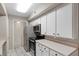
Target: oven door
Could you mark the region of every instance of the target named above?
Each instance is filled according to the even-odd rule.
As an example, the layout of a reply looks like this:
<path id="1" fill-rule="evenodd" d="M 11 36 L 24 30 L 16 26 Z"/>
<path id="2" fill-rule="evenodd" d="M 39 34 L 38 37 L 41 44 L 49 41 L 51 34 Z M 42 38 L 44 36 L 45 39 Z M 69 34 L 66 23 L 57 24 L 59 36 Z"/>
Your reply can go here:
<path id="1" fill-rule="evenodd" d="M 35 50 L 36 52 L 35 48 L 36 50 L 36 45 L 34 44 L 36 44 L 34 40 L 29 40 L 29 50 L 32 55 L 36 55 Z"/>

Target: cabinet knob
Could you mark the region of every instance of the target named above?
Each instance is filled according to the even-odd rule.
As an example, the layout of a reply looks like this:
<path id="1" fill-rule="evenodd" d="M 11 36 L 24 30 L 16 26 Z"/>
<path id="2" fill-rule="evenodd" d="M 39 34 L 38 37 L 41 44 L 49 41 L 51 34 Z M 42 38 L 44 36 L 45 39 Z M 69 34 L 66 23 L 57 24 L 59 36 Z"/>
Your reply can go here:
<path id="1" fill-rule="evenodd" d="M 41 49 L 40 50 L 41 52 Z"/>
<path id="2" fill-rule="evenodd" d="M 52 34 L 55 35 L 55 33 Z"/>
<path id="3" fill-rule="evenodd" d="M 56 34 L 59 35 L 59 33 Z"/>
<path id="4" fill-rule="evenodd" d="M 44 49 L 46 49 L 45 47 Z"/>
<path id="5" fill-rule="evenodd" d="M 54 55 L 57 56 L 57 54 Z"/>

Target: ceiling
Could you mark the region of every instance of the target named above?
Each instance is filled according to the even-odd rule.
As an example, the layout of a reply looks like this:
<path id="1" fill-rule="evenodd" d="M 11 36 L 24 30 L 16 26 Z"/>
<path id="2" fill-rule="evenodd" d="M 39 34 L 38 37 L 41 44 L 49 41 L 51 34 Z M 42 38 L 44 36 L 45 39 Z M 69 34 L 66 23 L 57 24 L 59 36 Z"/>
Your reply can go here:
<path id="1" fill-rule="evenodd" d="M 54 3 L 33 3 L 32 5 L 26 13 L 21 13 L 16 11 L 16 7 L 18 5 L 15 3 L 5 3 L 6 8 L 8 15 L 12 15 L 24 17 L 30 17 L 30 16 L 34 10 L 38 9 L 38 8 L 43 7 L 46 8 L 44 7 L 49 6 Z"/>

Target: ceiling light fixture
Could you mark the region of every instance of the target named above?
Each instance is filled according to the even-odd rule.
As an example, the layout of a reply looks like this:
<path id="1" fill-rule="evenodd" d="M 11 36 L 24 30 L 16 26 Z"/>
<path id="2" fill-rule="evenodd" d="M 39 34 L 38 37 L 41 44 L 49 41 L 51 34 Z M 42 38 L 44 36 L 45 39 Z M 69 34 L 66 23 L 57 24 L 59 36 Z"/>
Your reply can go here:
<path id="1" fill-rule="evenodd" d="M 31 2 L 26 2 L 28 3 L 17 3 L 17 8 L 15 9 L 19 12 L 24 13 L 28 11 L 28 10 L 32 4 Z"/>
<path id="2" fill-rule="evenodd" d="M 19 24 L 20 22 L 21 21 L 16 22 Z"/>

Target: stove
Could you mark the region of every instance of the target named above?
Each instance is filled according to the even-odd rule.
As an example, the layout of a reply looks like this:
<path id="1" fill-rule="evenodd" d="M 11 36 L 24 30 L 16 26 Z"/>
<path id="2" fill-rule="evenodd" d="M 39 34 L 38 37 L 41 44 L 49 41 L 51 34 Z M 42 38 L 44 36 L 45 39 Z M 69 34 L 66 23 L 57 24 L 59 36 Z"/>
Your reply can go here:
<path id="1" fill-rule="evenodd" d="M 45 36 L 43 35 L 41 35 L 41 24 L 39 24 L 34 26 L 33 27 L 33 31 L 36 37 L 30 37 L 29 40 L 29 49 L 30 53 L 34 56 L 36 56 L 36 40 L 40 40 L 45 38 Z"/>
<path id="2" fill-rule="evenodd" d="M 29 49 L 30 53 L 34 56 L 36 56 L 36 40 L 40 40 L 45 38 L 45 36 L 43 35 L 35 37 L 30 37 L 29 40 Z"/>

